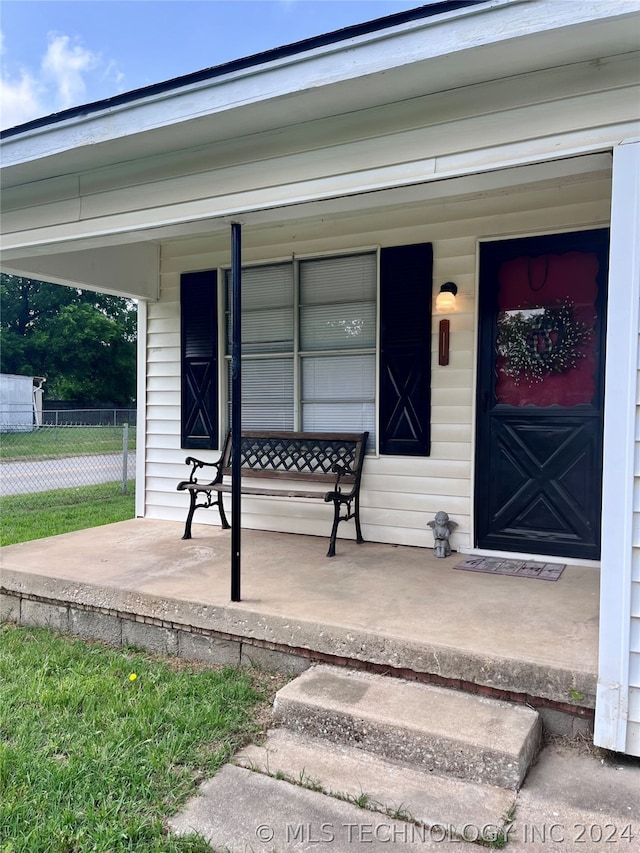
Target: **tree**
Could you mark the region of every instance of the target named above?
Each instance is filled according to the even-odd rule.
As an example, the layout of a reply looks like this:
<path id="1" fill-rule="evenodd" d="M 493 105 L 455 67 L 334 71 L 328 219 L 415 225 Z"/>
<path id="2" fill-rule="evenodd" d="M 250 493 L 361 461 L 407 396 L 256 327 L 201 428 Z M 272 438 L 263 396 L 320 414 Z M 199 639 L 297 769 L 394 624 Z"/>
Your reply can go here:
<path id="1" fill-rule="evenodd" d="M 119 406 L 130 405 L 135 398 L 136 380 L 136 304 L 131 300 L 5 274 L 0 274 L 0 326 L 2 337 L 0 356 L 0 372 L 45 377 L 47 397 L 59 400 L 109 402 Z"/>

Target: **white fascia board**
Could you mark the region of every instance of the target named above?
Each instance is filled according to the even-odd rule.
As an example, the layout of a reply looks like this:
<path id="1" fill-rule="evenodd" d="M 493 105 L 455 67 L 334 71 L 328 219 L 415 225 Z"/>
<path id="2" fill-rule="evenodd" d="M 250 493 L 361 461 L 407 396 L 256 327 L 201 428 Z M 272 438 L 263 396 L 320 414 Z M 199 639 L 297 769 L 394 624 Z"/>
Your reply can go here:
<path id="1" fill-rule="evenodd" d="M 164 91 L 83 115 L 75 114 L 65 120 L 36 127 L 6 138 L 3 144 L 4 169 L 90 146 L 95 154 L 101 143 L 110 143 L 166 131 L 158 137 L 165 149 L 176 138 L 166 130 L 178 126 L 184 139 L 184 124 L 215 116 L 214 133 L 224 134 L 228 117 L 251 108 L 244 132 L 251 132 L 251 124 L 256 122 L 260 129 L 285 123 L 294 106 L 312 118 L 411 96 L 414 91 L 440 91 L 484 79 L 588 59 L 610 51 L 608 45 L 616 52 L 635 49 L 633 13 L 637 28 L 638 6 L 634 0 L 595 0 L 579 3 L 568 0 L 495 0 L 486 4 L 414 21 L 281 58 L 188 85 L 168 86 Z M 113 148 L 114 156 L 124 156 L 124 150 Z M 238 126 L 231 124 L 228 132 L 238 133 Z"/>

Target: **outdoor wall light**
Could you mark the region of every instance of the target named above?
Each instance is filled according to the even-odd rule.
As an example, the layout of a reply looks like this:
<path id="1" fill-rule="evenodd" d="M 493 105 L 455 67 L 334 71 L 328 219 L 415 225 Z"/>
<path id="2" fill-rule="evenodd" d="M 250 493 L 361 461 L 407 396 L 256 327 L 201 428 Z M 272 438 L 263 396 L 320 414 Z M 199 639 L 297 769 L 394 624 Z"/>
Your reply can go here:
<path id="1" fill-rule="evenodd" d="M 440 290 L 436 298 L 436 310 L 440 313 L 449 313 L 455 310 L 456 301 L 456 297 L 458 289 L 456 284 L 452 282 L 448 282 L 441 285 Z M 450 322 L 448 319 L 440 319 L 439 324 L 438 355 L 438 362 L 440 366 L 445 366 L 449 364 Z"/>
<path id="2" fill-rule="evenodd" d="M 441 285 L 440 290 L 436 298 L 436 310 L 440 313 L 449 313 L 455 310 L 456 302 L 456 297 L 458 290 L 457 285 L 452 282 L 448 282 Z"/>

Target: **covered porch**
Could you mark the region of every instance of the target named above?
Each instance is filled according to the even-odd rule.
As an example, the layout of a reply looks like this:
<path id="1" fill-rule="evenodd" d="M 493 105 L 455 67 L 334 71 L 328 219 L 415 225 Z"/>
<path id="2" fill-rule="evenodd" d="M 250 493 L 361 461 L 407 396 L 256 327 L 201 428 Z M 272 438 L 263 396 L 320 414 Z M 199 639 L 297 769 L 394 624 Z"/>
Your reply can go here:
<path id="1" fill-rule="evenodd" d="M 66 632 L 217 663 L 253 665 L 296 673 L 316 661 L 359 667 L 531 704 L 540 710 L 550 731 L 582 732 L 592 718 L 596 692 L 598 653 L 599 570 L 591 566 L 567 565 L 557 582 L 454 570 L 464 554 L 437 560 L 430 549 L 338 539 L 336 558 L 326 559 L 326 541 L 320 537 L 248 530 L 242 533 L 242 601 L 230 602 L 230 533 L 205 524 L 194 525 L 194 539 L 183 542 L 181 523 L 146 519 L 133 520 L 7 547 L 2 551 L 2 618 L 30 625 L 47 625 Z"/>

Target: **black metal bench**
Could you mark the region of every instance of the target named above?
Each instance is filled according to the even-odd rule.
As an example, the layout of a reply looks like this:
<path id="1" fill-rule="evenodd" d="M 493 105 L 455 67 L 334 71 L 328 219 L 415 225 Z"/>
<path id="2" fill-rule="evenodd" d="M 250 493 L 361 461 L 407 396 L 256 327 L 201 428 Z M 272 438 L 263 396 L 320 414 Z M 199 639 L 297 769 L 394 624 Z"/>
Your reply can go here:
<path id="1" fill-rule="evenodd" d="M 248 431 L 241 434 L 241 493 L 256 496 L 319 499 L 334 505 L 334 515 L 327 557 L 335 556 L 335 543 L 339 522 L 354 519 L 358 544 L 363 542 L 359 514 L 359 493 L 362 469 L 368 434 L 284 432 L 274 431 Z M 220 458 L 217 462 L 209 463 L 187 456 L 186 463 L 192 466 L 189 479 L 178 484 L 177 489 L 190 492 L 190 504 L 182 539 L 190 539 L 193 516 L 196 509 L 218 506 L 222 528 L 229 528 L 223 504 L 223 494 L 231 492 L 231 434 L 228 432 Z M 332 483 L 331 491 L 296 488 L 281 488 L 275 485 L 253 485 L 247 481 L 253 478 L 274 481 L 306 481 L 308 485 L 312 483 Z M 212 482 L 200 483 L 195 474 L 206 466 L 215 467 L 216 473 Z"/>

